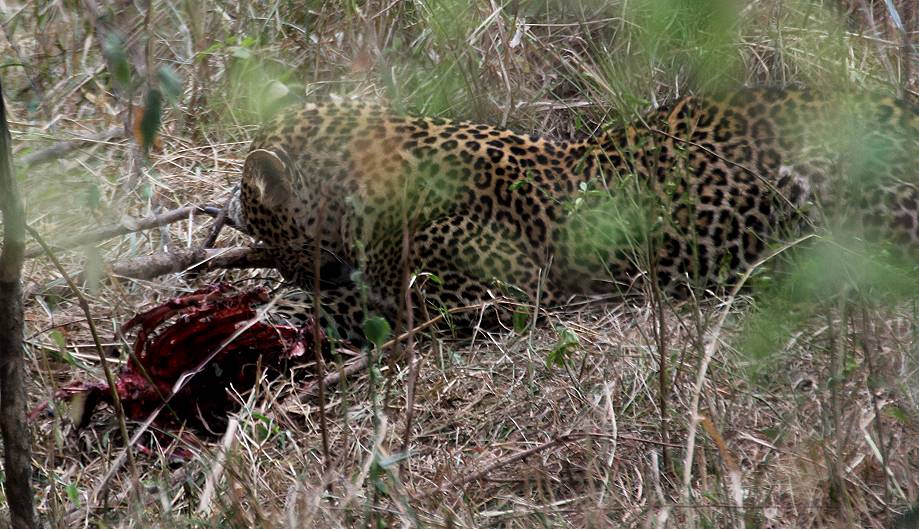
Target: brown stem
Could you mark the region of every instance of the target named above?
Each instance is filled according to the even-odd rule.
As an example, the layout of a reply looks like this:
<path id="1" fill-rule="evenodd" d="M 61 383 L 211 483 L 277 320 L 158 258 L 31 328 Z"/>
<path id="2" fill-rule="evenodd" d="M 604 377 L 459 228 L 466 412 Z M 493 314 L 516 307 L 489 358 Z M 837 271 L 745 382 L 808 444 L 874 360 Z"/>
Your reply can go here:
<path id="1" fill-rule="evenodd" d="M 652 304 L 655 320 L 653 331 L 659 358 L 658 385 L 658 395 L 660 416 L 661 436 L 663 443 L 669 443 L 668 390 L 667 338 L 665 333 L 664 310 L 664 303 L 659 281 L 657 275 L 657 265 L 656 258 L 652 257 L 651 270 L 651 282 Z M 668 449 L 664 448 L 662 452 L 662 466 L 668 473 L 671 469 Z"/>
<path id="2" fill-rule="evenodd" d="M 313 308 L 313 328 L 314 352 L 318 373 L 318 391 L 321 438 L 324 463 L 324 470 L 328 471 L 331 464 L 328 436 L 326 410 L 325 384 L 324 383 L 326 368 L 321 345 L 320 332 L 320 313 L 321 305 L 320 301 L 321 244 L 322 239 L 321 232 L 326 204 L 323 199 L 320 203 L 317 215 L 316 230 L 314 235 L 313 262 L 314 266 L 313 273 L 313 291 L 314 295 Z"/>
<path id="3" fill-rule="evenodd" d="M 205 241 L 200 246 L 205 249 L 214 247 L 215 243 L 227 221 L 229 207 L 235 197 L 231 194 L 230 198 L 224 206 L 219 211 L 216 216 L 210 233 Z"/>
<path id="4" fill-rule="evenodd" d="M 148 280 L 162 275 L 187 271 L 202 271 L 228 269 L 273 268 L 276 264 L 271 258 L 254 248 L 237 247 L 233 248 L 209 249 L 193 249 L 183 250 L 173 253 L 158 253 L 108 264 L 107 269 L 113 274 L 123 277 Z M 71 290 L 65 285 L 48 286 L 38 283 L 32 283 L 25 290 L 23 298 L 29 298 L 37 293 L 52 294 L 66 298 Z M 72 276 L 75 283 L 79 284 L 85 281 L 85 271 Z"/>
<path id="5" fill-rule="evenodd" d="M 404 295 L 405 319 L 407 330 L 406 351 L 409 369 L 409 375 L 406 387 L 406 415 L 402 449 L 403 453 L 407 454 L 409 450 L 414 412 L 415 390 L 420 364 L 416 357 L 414 346 L 414 308 L 412 303 L 411 286 L 411 273 L 409 260 L 411 255 L 411 241 L 406 210 L 402 208 L 403 235 L 402 240 L 402 258 L 403 272 L 402 291 Z M 408 458 L 401 460 L 407 464 Z"/>

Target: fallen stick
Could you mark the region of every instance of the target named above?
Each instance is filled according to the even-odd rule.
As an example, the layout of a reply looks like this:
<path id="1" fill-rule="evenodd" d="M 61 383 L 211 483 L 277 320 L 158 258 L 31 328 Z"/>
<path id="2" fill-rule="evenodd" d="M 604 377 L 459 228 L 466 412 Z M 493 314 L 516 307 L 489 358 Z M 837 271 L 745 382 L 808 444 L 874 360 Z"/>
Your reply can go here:
<path id="1" fill-rule="evenodd" d="M 62 141 L 26 155 L 21 158 L 21 164 L 28 168 L 53 161 L 64 157 L 73 151 L 87 145 L 108 141 L 114 138 L 124 136 L 124 126 L 116 126 L 100 132 L 88 137 Z"/>
<path id="2" fill-rule="evenodd" d="M 237 226 L 232 221 L 232 219 L 228 219 L 228 213 L 230 205 L 233 200 L 232 196 L 223 207 L 218 210 L 210 233 L 207 238 L 200 246 L 204 248 L 212 248 L 225 224 L 229 224 L 235 227 Z M 233 194 L 235 196 L 235 190 Z"/>
<path id="3" fill-rule="evenodd" d="M 160 276 L 184 271 L 194 268 L 198 270 L 265 268 L 271 268 L 275 266 L 274 260 L 256 249 L 240 247 L 212 249 L 196 248 L 177 251 L 173 253 L 156 253 L 146 256 L 134 258 L 113 263 L 109 267 L 111 273 L 118 276 L 137 279 L 150 279 Z"/>
<path id="4" fill-rule="evenodd" d="M 105 269 L 116 275 L 128 278 L 148 280 L 161 275 L 179 272 L 193 268 L 202 271 L 222 269 L 275 268 L 275 262 L 255 249 L 243 247 L 215 249 L 189 249 L 174 253 L 158 253 L 108 264 Z M 57 285 L 48 287 L 43 283 L 32 283 L 22 291 L 24 300 L 40 293 L 44 295 L 50 294 L 66 298 L 70 289 L 65 285 Z M 74 283 L 80 284 L 87 278 L 84 270 L 73 276 Z"/>
<path id="5" fill-rule="evenodd" d="M 207 214 L 212 216 L 218 214 L 218 209 L 212 206 L 188 206 L 135 220 L 129 225 L 125 223 L 109 226 L 96 231 L 84 233 L 62 241 L 54 242 L 49 245 L 52 251 L 58 252 L 80 246 L 99 242 L 119 236 L 161 226 L 186 219 L 191 215 Z M 38 257 L 44 253 L 40 246 L 32 246 L 25 251 L 25 258 L 31 258 Z"/>

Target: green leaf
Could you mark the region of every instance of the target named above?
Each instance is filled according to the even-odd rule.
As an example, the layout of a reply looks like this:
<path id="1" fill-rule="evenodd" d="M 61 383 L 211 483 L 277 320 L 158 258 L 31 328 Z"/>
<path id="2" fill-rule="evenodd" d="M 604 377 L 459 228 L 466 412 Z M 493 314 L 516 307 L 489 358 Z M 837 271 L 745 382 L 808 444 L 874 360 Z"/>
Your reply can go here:
<path id="1" fill-rule="evenodd" d="M 510 184 L 509 189 L 511 191 L 515 191 L 519 189 L 524 185 L 528 183 L 529 183 L 529 179 L 520 179 Z"/>
<path id="2" fill-rule="evenodd" d="M 559 336 L 554 348 L 547 357 L 546 362 L 547 367 L 558 366 L 563 366 L 565 362 L 571 355 L 575 351 L 579 348 L 580 344 L 578 336 L 572 331 L 565 327 L 559 327 L 557 330 Z"/>
<path id="3" fill-rule="evenodd" d="M 248 49 L 244 47 L 236 46 L 229 47 L 232 57 L 243 60 L 247 60 L 251 58 L 252 52 Z"/>
<path id="4" fill-rule="evenodd" d="M 80 507 L 80 502 L 79 491 L 76 485 L 72 483 L 68 483 L 65 487 L 66 494 L 71 503 L 76 507 Z"/>
<path id="5" fill-rule="evenodd" d="M 107 37 L 103 47 L 105 55 L 108 57 L 111 69 L 110 74 L 115 84 L 122 88 L 126 88 L 130 85 L 131 79 L 131 71 L 126 52 L 122 41 L 118 36 L 113 33 Z"/>
<path id="6" fill-rule="evenodd" d="M 24 67 L 26 66 L 22 63 L 17 61 L 5 61 L 1 63 L 0 64 L 0 70 L 1 70 L 12 67 Z"/>
<path id="7" fill-rule="evenodd" d="M 98 186 L 92 183 L 87 189 L 86 198 L 86 204 L 91 210 L 95 210 L 99 208 L 101 203 L 101 192 Z"/>
<path id="8" fill-rule="evenodd" d="M 389 324 L 383 317 L 375 316 L 365 320 L 363 324 L 363 330 L 365 335 L 369 341 L 379 348 L 387 341 L 391 333 L 391 329 Z"/>
<path id="9" fill-rule="evenodd" d="M 512 318 L 514 331 L 519 334 L 523 334 L 526 330 L 528 326 L 529 318 L 529 312 L 526 310 L 521 308 L 514 311 Z"/>
<path id="10" fill-rule="evenodd" d="M 62 350 L 66 348 L 66 339 L 62 332 L 56 329 L 49 333 L 50 337 L 57 347 Z"/>
<path id="11" fill-rule="evenodd" d="M 161 124 L 162 116 L 162 93 L 157 89 L 153 89 L 148 92 L 146 99 L 143 116 L 140 125 L 143 147 L 145 152 L 148 152 L 154 141 Z"/>
<path id="12" fill-rule="evenodd" d="M 884 408 L 884 414 L 894 419 L 898 422 L 904 425 L 909 425 L 910 422 L 908 414 L 901 408 L 894 405 L 890 405 Z"/>
<path id="13" fill-rule="evenodd" d="M 259 440 L 264 441 L 280 433 L 280 427 L 273 419 L 258 412 L 252 412 L 252 418 L 256 420 L 253 429 L 254 433 Z"/>
<path id="14" fill-rule="evenodd" d="M 62 361 L 72 366 L 81 368 L 85 367 L 73 357 L 67 349 L 66 338 L 63 333 L 55 329 L 49 333 L 50 337 L 59 350 L 50 352 L 51 358 L 57 361 Z"/>
<path id="15" fill-rule="evenodd" d="M 182 94 L 182 83 L 177 73 L 171 68 L 167 66 L 161 66 L 157 72 L 159 84 L 167 100 L 171 104 L 176 106 Z"/>
<path id="16" fill-rule="evenodd" d="M 220 50 L 224 48 L 224 43 L 218 42 L 214 42 L 216 43 L 211 44 L 208 48 L 198 54 L 197 59 L 202 60 L 206 60 L 207 55 L 211 55 Z"/>

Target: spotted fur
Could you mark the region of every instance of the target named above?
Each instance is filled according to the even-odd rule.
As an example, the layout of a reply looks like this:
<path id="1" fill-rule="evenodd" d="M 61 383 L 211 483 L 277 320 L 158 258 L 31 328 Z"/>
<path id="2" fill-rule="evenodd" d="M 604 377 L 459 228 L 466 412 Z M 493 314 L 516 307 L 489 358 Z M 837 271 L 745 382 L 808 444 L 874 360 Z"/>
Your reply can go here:
<path id="1" fill-rule="evenodd" d="M 367 310 L 395 319 L 408 270 L 419 278 L 411 289 L 417 307 L 440 308 L 476 304 L 503 292 L 553 305 L 576 293 L 627 292 L 638 278 L 651 271 L 662 286 L 671 291 L 726 285 L 764 256 L 770 243 L 829 222 L 853 227 L 866 237 L 888 237 L 904 246 L 919 247 L 919 113 L 916 106 L 891 98 L 817 97 L 807 90 L 742 90 L 720 97 L 686 97 L 632 124 L 584 141 L 558 141 L 475 123 L 398 115 L 376 105 L 360 102 L 311 104 L 266 126 L 254 141 L 243 171 L 239 208 L 242 225 L 277 257 L 282 275 L 307 291 L 313 286 L 315 242 L 319 238 L 323 309 L 347 332 L 359 328 Z M 351 270 L 361 270 L 360 285 L 347 277 Z M 311 303 L 309 293 L 289 297 Z M 310 310 L 295 301 L 293 312 Z"/>

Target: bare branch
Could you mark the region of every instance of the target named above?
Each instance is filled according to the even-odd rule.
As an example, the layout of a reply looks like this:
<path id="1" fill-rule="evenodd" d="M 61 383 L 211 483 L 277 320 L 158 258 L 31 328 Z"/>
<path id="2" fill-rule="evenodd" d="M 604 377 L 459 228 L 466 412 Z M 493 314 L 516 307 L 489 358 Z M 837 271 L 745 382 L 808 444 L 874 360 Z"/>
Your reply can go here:
<path id="1" fill-rule="evenodd" d="M 210 233 L 206 239 L 201 245 L 201 247 L 207 249 L 213 247 L 222 229 L 227 222 L 229 205 L 233 199 L 232 195 L 226 204 L 221 208 L 220 208 L 216 216 Z"/>
<path id="2" fill-rule="evenodd" d="M 20 161 L 24 167 L 31 167 L 57 160 L 66 156 L 70 153 L 85 146 L 108 141 L 114 138 L 123 136 L 125 131 L 123 126 L 117 126 L 108 129 L 88 137 L 69 140 L 61 141 L 50 146 L 23 156 Z"/>
<path id="3" fill-rule="evenodd" d="M 197 248 L 178 251 L 174 253 L 158 253 L 118 262 L 111 264 L 111 272 L 115 275 L 138 279 L 148 279 L 172 273 L 177 273 L 194 268 L 198 270 L 233 269 L 274 267 L 275 263 L 272 259 L 257 249 L 236 247 L 232 248 L 209 249 Z"/>
<path id="4" fill-rule="evenodd" d="M 50 243 L 50 248 L 56 252 L 84 245 L 91 244 L 119 236 L 161 226 L 186 219 L 190 216 L 203 214 L 212 215 L 218 214 L 218 209 L 211 206 L 188 206 L 135 220 L 131 226 L 124 223 L 107 227 L 96 231 L 84 233 L 63 241 Z M 25 251 L 25 258 L 33 258 L 44 254 L 43 249 L 39 246 L 32 246 Z"/>
<path id="5" fill-rule="evenodd" d="M 105 267 L 114 275 L 130 278 L 148 280 L 159 276 L 186 271 L 196 272 L 223 269 L 274 268 L 276 263 L 257 248 L 233 247 L 214 249 L 190 249 L 172 253 L 159 253 L 110 263 Z M 27 299 L 39 293 L 44 295 L 51 294 L 62 297 L 68 297 L 71 291 L 67 285 L 48 286 L 40 283 L 32 283 L 25 289 L 23 297 Z M 81 272 L 73 276 L 73 281 L 79 285 L 85 280 L 85 272 Z"/>

